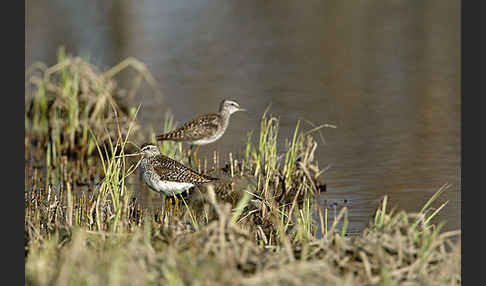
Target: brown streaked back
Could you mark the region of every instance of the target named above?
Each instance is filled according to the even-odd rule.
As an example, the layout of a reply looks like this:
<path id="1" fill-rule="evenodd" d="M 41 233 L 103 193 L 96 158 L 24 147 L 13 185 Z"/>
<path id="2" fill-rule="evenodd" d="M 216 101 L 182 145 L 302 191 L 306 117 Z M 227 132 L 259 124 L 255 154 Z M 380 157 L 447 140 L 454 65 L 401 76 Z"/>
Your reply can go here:
<path id="1" fill-rule="evenodd" d="M 223 121 L 221 117 L 218 113 L 209 113 L 211 114 L 206 114 L 186 123 L 180 127 L 169 132 L 164 134 L 159 135 L 155 138 L 159 141 L 167 140 L 178 141 L 192 141 L 197 140 L 214 135 L 217 131 L 222 125 Z"/>

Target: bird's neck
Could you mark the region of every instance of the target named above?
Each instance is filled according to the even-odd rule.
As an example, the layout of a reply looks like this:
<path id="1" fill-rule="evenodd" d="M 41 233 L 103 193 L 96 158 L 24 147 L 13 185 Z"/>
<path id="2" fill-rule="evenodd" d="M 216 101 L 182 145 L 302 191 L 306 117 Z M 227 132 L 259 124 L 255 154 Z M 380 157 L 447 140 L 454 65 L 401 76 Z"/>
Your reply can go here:
<path id="1" fill-rule="evenodd" d="M 222 109 L 219 113 L 223 120 L 224 125 L 227 125 L 228 124 L 231 113 L 228 110 Z"/>

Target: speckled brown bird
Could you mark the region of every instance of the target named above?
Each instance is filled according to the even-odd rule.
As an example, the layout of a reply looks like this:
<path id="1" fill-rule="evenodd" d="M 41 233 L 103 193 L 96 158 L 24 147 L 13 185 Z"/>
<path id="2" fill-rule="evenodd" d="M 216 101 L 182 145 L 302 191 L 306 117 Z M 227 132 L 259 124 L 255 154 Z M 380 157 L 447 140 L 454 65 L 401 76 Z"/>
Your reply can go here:
<path id="1" fill-rule="evenodd" d="M 220 105 L 219 112 L 202 115 L 184 124 L 180 127 L 167 133 L 159 135 L 155 138 L 159 141 L 169 140 L 174 141 L 181 141 L 186 142 L 192 145 L 205 145 L 216 141 L 223 135 L 226 130 L 229 123 L 229 119 L 231 114 L 238 111 L 246 111 L 246 109 L 241 108 L 237 102 L 229 100 L 223 100 Z"/>
<path id="2" fill-rule="evenodd" d="M 161 154 L 159 148 L 155 145 L 151 143 L 145 143 L 141 146 L 140 151 L 142 157 L 140 165 L 142 176 L 147 185 L 153 190 L 159 193 L 163 193 L 169 195 L 179 194 L 188 189 L 195 186 L 211 182 L 218 179 L 198 173 L 186 167 L 182 164 L 168 157 Z"/>

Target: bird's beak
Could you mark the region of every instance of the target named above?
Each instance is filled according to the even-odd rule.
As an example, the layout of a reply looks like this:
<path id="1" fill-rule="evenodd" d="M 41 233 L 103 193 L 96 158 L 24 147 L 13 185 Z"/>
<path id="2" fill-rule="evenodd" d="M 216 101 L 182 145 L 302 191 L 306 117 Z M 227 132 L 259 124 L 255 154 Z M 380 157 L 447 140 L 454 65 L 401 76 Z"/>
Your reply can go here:
<path id="1" fill-rule="evenodd" d="M 238 111 L 247 111 L 247 109 L 241 108 L 239 108 Z"/>
<path id="2" fill-rule="evenodd" d="M 116 158 L 129 157 L 134 156 L 143 155 L 143 153 L 141 152 L 137 152 L 139 153 L 126 154 L 113 157 Z"/>

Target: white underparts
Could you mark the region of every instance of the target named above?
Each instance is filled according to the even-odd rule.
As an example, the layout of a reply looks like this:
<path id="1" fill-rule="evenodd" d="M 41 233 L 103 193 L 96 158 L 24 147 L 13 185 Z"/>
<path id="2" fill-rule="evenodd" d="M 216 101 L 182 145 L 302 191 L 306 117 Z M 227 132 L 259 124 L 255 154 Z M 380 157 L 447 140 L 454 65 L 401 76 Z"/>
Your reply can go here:
<path id="1" fill-rule="evenodd" d="M 195 184 L 189 183 L 172 182 L 168 181 L 158 181 L 157 184 L 157 189 L 167 194 L 178 194 L 196 185 Z"/>
<path id="2" fill-rule="evenodd" d="M 222 136 L 224 132 L 220 132 L 213 135 L 213 136 L 201 139 L 190 142 L 190 144 L 195 145 L 203 145 L 211 143 L 217 140 Z"/>
<path id="3" fill-rule="evenodd" d="M 168 195 L 179 194 L 188 189 L 196 185 L 191 183 L 178 182 L 164 181 L 158 180 L 156 181 L 150 180 L 149 186 L 150 186 L 155 190 L 158 192 L 162 192 Z"/>

